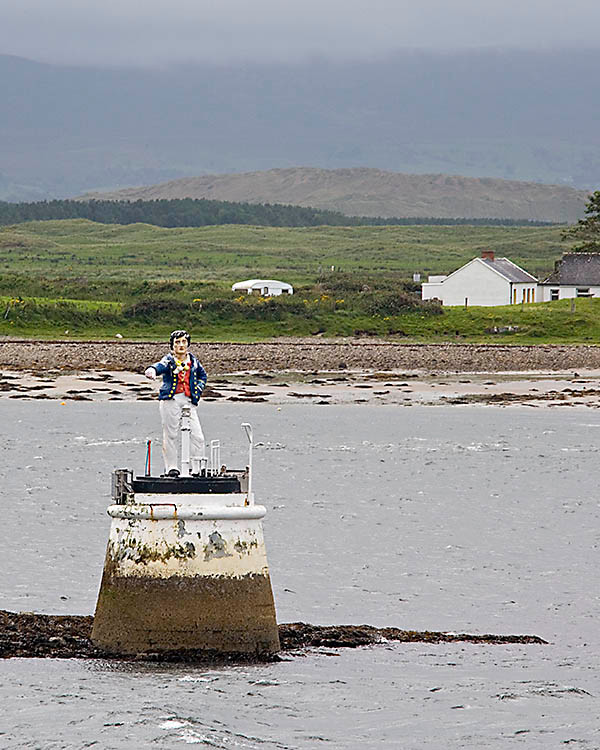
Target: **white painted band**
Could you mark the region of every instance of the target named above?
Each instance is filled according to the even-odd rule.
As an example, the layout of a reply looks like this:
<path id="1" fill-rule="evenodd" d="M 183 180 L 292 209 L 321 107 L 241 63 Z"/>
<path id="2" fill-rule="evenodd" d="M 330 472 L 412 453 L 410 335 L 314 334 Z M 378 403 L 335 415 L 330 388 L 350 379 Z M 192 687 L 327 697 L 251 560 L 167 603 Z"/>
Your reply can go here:
<path id="1" fill-rule="evenodd" d="M 266 515 L 266 508 L 260 505 L 244 506 L 213 506 L 183 505 L 173 502 L 163 504 L 118 504 L 109 506 L 106 513 L 113 518 L 128 519 L 159 520 L 244 520 L 261 519 Z"/>
<path id="2" fill-rule="evenodd" d="M 134 505 L 176 504 L 177 506 L 212 507 L 243 507 L 253 503 L 253 498 L 249 498 L 247 493 L 208 493 L 204 494 L 194 493 L 143 493 L 137 492 L 134 497 Z"/>

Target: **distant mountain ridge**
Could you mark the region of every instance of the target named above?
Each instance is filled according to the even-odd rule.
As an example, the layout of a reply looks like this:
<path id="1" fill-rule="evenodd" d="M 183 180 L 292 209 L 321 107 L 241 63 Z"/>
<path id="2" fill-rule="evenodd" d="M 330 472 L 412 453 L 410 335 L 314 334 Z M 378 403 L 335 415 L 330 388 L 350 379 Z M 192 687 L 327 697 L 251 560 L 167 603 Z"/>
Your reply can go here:
<path id="1" fill-rule="evenodd" d="M 561 185 L 596 190 L 600 185 L 600 97 L 591 94 L 589 72 L 600 69 L 600 50 L 567 50 L 525 51 L 488 49 L 443 54 L 405 51 L 379 60 L 338 63 L 319 61 L 291 64 L 178 65 L 160 69 L 96 68 L 49 65 L 0 54 L 0 199 L 14 202 L 69 197 L 89 191 L 112 190 L 208 174 L 243 173 L 307 165 L 330 169 L 365 167 L 415 175 L 454 174 Z"/>
<path id="2" fill-rule="evenodd" d="M 127 201 L 186 198 L 197 198 L 256 203 L 281 203 L 339 211 L 349 216 L 460 218 L 496 218 L 564 222 L 572 223 L 582 216 L 588 192 L 570 187 L 490 178 L 476 178 L 445 174 L 414 175 L 363 167 L 334 169 L 295 167 L 237 174 L 214 174 L 180 179 L 149 186 L 108 192 L 92 192 L 81 196 L 81 200 L 123 200 Z"/>

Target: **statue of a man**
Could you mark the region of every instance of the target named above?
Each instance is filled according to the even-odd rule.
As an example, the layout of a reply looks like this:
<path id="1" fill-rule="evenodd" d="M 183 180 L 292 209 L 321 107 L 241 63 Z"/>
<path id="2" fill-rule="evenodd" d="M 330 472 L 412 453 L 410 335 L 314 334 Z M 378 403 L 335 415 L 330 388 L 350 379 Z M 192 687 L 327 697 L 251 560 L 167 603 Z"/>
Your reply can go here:
<path id="1" fill-rule="evenodd" d="M 190 406 L 191 418 L 190 458 L 192 475 L 200 475 L 200 461 L 205 455 L 205 445 L 203 432 L 199 421 L 196 407 L 206 385 L 207 374 L 200 362 L 188 349 L 191 342 L 190 334 L 184 330 L 174 330 L 170 336 L 170 353 L 166 355 L 158 362 L 145 370 L 145 376 L 152 381 L 162 374 L 163 382 L 159 391 L 159 405 L 163 431 L 163 455 L 165 466 L 165 475 L 177 478 L 180 474 L 177 464 L 177 450 L 179 439 L 179 428 L 183 406 Z"/>

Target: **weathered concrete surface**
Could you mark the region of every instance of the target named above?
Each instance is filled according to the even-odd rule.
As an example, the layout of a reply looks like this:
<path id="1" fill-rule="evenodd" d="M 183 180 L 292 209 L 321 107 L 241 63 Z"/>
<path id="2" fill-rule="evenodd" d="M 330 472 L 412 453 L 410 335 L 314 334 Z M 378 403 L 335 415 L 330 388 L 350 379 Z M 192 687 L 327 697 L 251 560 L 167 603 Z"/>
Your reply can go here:
<path id="1" fill-rule="evenodd" d="M 17 613 L 0 610 L 0 658 L 22 657 L 32 658 L 129 659 L 133 658 L 156 659 L 172 661 L 257 661 L 270 660 L 274 657 L 268 655 L 230 654 L 225 655 L 195 650 L 161 654 L 141 653 L 134 656 L 124 656 L 107 652 L 93 644 L 90 638 L 93 621 L 93 616 L 53 615 L 30 613 Z M 387 641 L 440 643 L 445 642 L 464 642 L 494 644 L 541 644 L 546 643 L 540 637 L 528 635 L 484 635 L 403 630 L 396 628 L 377 628 L 366 625 L 321 626 L 302 623 L 279 624 L 280 647 L 284 652 L 323 646 L 333 648 L 368 646 Z"/>
<path id="2" fill-rule="evenodd" d="M 246 653 L 259 657 L 277 653 L 280 649 L 271 584 L 269 575 L 251 574 L 236 578 L 225 576 L 187 578 L 175 576 L 165 579 L 113 576 L 105 568 L 91 637 L 93 643 L 98 647 L 111 652 L 131 655 L 141 652 L 167 652 L 193 650 L 215 651 L 221 653 Z"/>
<path id="3" fill-rule="evenodd" d="M 410 344 L 391 342 L 366 342 L 362 339 L 319 340 L 311 339 L 293 339 L 250 344 L 220 343 L 195 343 L 192 347 L 212 375 L 247 370 L 269 371 L 286 370 L 304 371 L 350 369 L 398 369 L 443 372 L 491 372 L 536 370 L 563 371 L 573 368 L 600 369 L 600 345 L 548 345 L 542 346 L 447 344 Z M 149 362 L 156 361 L 166 352 L 166 343 L 112 342 L 49 342 L 27 341 L 0 341 L 0 367 L 23 369 L 76 371 L 90 369 L 105 369 L 143 371 Z"/>
<path id="4" fill-rule="evenodd" d="M 254 654 L 274 654 L 280 649 L 275 610 L 261 520 L 267 510 L 261 505 L 244 505 L 247 494 L 205 495 L 172 497 L 168 503 L 111 505 L 108 510 L 112 520 L 92 635 L 94 644 L 106 650 L 133 655 L 141 651 L 164 652 L 195 649 Z M 197 504 L 190 504 L 189 497 L 194 497 Z"/>

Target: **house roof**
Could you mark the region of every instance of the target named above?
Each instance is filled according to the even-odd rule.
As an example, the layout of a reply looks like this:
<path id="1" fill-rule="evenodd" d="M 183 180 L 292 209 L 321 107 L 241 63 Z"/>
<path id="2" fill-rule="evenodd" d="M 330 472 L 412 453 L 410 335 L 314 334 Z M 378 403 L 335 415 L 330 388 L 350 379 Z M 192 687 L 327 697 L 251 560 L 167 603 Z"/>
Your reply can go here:
<path id="1" fill-rule="evenodd" d="M 536 278 L 506 258 L 497 258 L 493 259 L 485 258 L 480 258 L 481 261 L 503 276 L 509 281 L 519 283 L 526 283 L 537 282 Z"/>
<path id="2" fill-rule="evenodd" d="M 596 286 L 600 286 L 600 253 L 565 253 L 561 260 L 557 261 L 555 265 L 555 270 L 541 283 L 555 285 Z"/>
<path id="3" fill-rule="evenodd" d="M 258 288 L 267 287 L 271 288 L 292 289 L 292 286 L 288 283 L 275 280 L 253 279 L 248 280 L 236 283 L 232 286 L 232 290 L 240 290 L 254 288 L 254 287 Z"/>

